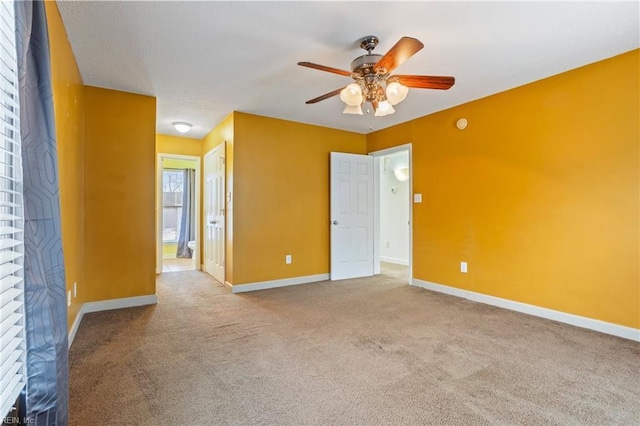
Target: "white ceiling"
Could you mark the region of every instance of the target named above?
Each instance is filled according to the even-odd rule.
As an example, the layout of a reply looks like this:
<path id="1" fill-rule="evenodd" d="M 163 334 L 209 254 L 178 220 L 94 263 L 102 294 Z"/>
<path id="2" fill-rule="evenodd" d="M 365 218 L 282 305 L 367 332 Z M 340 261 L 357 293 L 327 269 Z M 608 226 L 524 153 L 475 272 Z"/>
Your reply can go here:
<path id="1" fill-rule="evenodd" d="M 195 124 L 188 137 L 201 138 L 233 110 L 364 133 L 383 128 L 493 94 L 640 47 L 639 2 L 302 2 L 60 1 L 58 5 L 85 84 L 150 95 L 157 97 L 157 132 L 165 134 L 177 134 L 171 125 L 172 121 L 186 121 Z M 350 78 L 297 66 L 298 61 L 308 61 L 347 70 L 351 61 L 365 52 L 358 47 L 358 40 L 367 35 L 377 35 L 381 41 L 374 53 L 384 54 L 402 36 L 414 37 L 424 42 L 424 48 L 395 71 L 402 74 L 449 75 L 457 77 L 455 86 L 447 91 L 412 89 L 404 102 L 397 106 L 395 114 L 384 117 L 342 115 L 343 105 L 337 96 L 314 105 L 305 105 L 305 101 L 346 85 Z"/>

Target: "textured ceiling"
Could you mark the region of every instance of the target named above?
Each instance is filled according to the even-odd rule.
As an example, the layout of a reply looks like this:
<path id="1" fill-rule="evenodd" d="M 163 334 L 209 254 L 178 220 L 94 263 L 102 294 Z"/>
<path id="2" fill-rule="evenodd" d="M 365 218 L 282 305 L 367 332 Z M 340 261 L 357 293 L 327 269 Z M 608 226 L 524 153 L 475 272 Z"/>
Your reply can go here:
<path id="1" fill-rule="evenodd" d="M 170 124 L 174 121 L 187 121 L 195 124 L 188 137 L 201 138 L 233 110 L 364 133 L 380 129 L 489 95 L 631 50 L 640 46 L 638 2 L 301 2 L 273 2 L 59 1 L 59 7 L 85 84 L 150 95 L 157 97 L 157 132 L 165 134 L 177 134 Z M 371 34 L 381 38 L 375 53 L 385 53 L 402 35 L 418 38 L 426 47 L 395 71 L 402 74 L 451 75 L 456 77 L 456 85 L 448 91 L 412 89 L 393 115 L 381 117 L 342 115 L 343 104 L 337 97 L 312 105 L 305 105 L 305 101 L 350 83 L 350 78 L 296 66 L 298 61 L 308 61 L 348 70 L 351 60 L 365 52 L 358 47 L 358 39 Z"/>

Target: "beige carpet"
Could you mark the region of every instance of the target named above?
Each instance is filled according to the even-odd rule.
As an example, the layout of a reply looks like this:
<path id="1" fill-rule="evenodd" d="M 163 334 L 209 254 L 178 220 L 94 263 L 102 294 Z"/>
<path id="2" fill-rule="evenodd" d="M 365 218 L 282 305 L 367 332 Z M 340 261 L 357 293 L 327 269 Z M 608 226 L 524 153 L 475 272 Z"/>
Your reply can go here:
<path id="1" fill-rule="evenodd" d="M 640 344 L 629 341 L 412 287 L 391 275 L 331 283 L 327 282 L 235 295 L 200 271 L 164 273 L 158 281 L 159 305 L 90 314 L 84 318 L 70 353 L 70 425 L 307 425 L 528 424 L 638 425 L 640 421 Z"/>

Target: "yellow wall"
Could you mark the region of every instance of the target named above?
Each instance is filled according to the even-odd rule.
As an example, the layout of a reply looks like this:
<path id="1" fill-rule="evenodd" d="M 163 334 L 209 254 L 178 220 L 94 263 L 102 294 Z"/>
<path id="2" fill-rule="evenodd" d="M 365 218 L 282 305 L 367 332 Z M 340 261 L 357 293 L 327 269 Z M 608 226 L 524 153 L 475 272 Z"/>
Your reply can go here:
<path id="1" fill-rule="evenodd" d="M 176 256 L 178 243 L 163 243 L 163 256 L 170 255 L 171 255 L 171 258 L 175 258 Z"/>
<path id="2" fill-rule="evenodd" d="M 69 327 L 73 323 L 84 300 L 83 250 L 84 234 L 83 191 L 84 170 L 83 163 L 84 148 L 83 131 L 83 111 L 84 103 L 82 79 L 77 66 L 59 13 L 55 2 L 45 2 L 50 43 L 52 80 L 58 154 L 60 189 L 60 200 L 62 220 L 62 236 L 67 290 L 72 290 L 72 303 L 68 310 Z M 73 283 L 77 283 L 77 297 L 73 298 Z"/>
<path id="3" fill-rule="evenodd" d="M 367 148 L 372 151 L 409 142 L 413 144 L 414 193 L 423 193 L 423 204 L 413 204 L 414 224 L 413 269 L 416 278 L 636 328 L 640 327 L 639 246 L 639 133 L 639 50 L 619 56 L 368 135 Z M 454 123 L 460 117 L 468 118 L 469 124 L 465 131 L 457 130 Z M 468 274 L 460 273 L 460 261 L 468 261 Z"/>
<path id="4" fill-rule="evenodd" d="M 196 156 L 201 156 L 202 144 L 201 140 L 183 137 L 158 134 L 156 136 L 156 152 L 166 154 L 174 154 Z"/>
<path id="5" fill-rule="evenodd" d="M 155 231 L 153 218 L 155 209 L 155 129 L 156 99 L 151 97 L 86 86 L 85 93 L 85 213 L 86 302 L 155 294 Z"/>
<path id="6" fill-rule="evenodd" d="M 233 193 L 235 206 L 233 216 L 233 285 L 327 273 L 329 272 L 329 152 L 334 151 L 356 153 L 366 153 L 366 135 L 236 112 L 234 116 L 234 174 Z M 293 262 L 289 265 L 285 264 L 285 254 L 291 254 Z"/>
<path id="7" fill-rule="evenodd" d="M 236 113 L 232 113 L 220 122 L 202 141 L 202 149 L 201 154 L 203 158 L 202 162 L 203 172 L 201 176 L 202 219 L 203 223 L 206 218 L 204 211 L 204 194 L 206 174 L 204 167 L 204 155 L 221 144 L 226 142 L 225 149 L 225 180 L 226 192 L 231 194 L 231 200 L 227 199 L 226 205 L 225 254 L 225 281 L 229 282 L 233 282 L 234 263 L 233 252 L 233 227 L 234 199 L 233 195 L 234 181 L 234 118 Z M 204 242 L 204 237 L 205 225 L 201 226 L 200 241 Z M 202 242 L 200 245 L 200 253 L 204 253 Z"/>
<path id="8" fill-rule="evenodd" d="M 174 158 L 163 158 L 163 168 L 178 169 L 196 169 L 196 160 L 190 160 Z"/>

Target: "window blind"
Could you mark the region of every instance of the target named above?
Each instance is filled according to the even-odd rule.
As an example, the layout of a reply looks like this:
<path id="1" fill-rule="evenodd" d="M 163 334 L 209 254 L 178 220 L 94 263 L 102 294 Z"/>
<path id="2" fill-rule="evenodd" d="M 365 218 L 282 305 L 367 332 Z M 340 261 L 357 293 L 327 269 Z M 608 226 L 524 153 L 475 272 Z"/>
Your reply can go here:
<path id="1" fill-rule="evenodd" d="M 25 384 L 24 292 L 23 281 L 23 260 L 24 256 L 23 235 L 23 222 L 22 171 L 19 126 L 19 104 L 16 51 L 15 42 L 15 18 L 13 1 L 1 1 L 0 6 L 0 418 L 6 417 Z"/>

